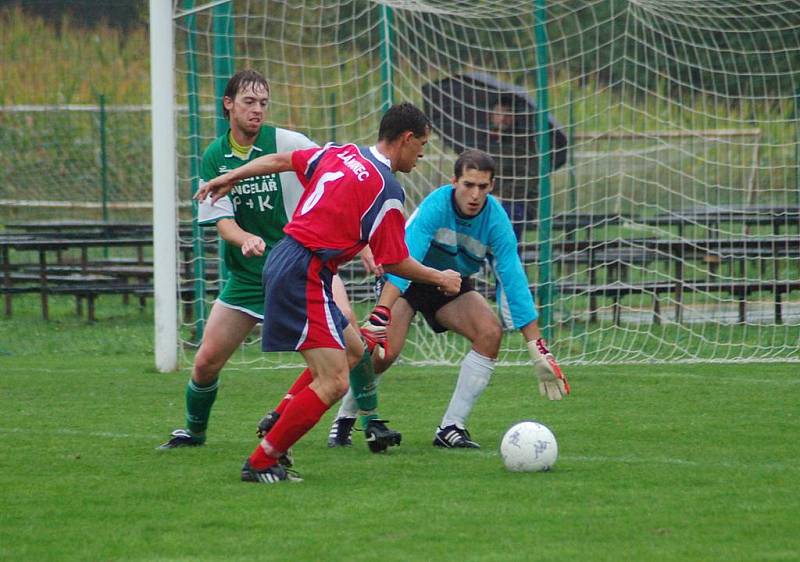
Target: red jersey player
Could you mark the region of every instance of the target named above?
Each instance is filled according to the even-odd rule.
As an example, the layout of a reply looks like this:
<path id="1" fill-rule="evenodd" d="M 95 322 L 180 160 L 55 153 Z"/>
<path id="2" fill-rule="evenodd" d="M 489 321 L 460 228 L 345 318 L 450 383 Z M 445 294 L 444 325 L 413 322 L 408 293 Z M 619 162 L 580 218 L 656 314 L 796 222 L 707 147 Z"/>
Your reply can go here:
<path id="1" fill-rule="evenodd" d="M 284 230 L 287 235 L 271 252 L 264 268 L 265 312 L 262 330 L 262 350 L 267 351 L 300 351 L 308 367 L 297 381 L 313 379 L 305 388 L 292 387 L 292 399 L 242 468 L 242 481 L 272 483 L 296 478 L 277 461 L 289 448 L 317 423 L 326 410 L 347 392 L 350 367 L 371 363 L 360 335 L 334 304 L 331 292 L 331 280 L 339 265 L 350 260 L 368 244 L 372 251 L 375 263 L 386 271 L 418 282 L 434 285 L 447 294 L 458 293 L 461 281 L 460 274 L 451 270 L 441 271 L 424 266 L 409 256 L 404 240 L 403 191 L 393 172 L 410 172 L 422 154 L 430 133 L 430 123 L 423 113 L 410 103 L 402 103 L 389 109 L 381 120 L 377 145 L 370 147 L 328 144 L 324 147 L 263 156 L 207 183 L 198 192 L 195 198 L 203 200 L 211 193 L 213 202 L 226 194 L 237 181 L 244 177 L 294 170 L 305 189 L 294 215 Z"/>

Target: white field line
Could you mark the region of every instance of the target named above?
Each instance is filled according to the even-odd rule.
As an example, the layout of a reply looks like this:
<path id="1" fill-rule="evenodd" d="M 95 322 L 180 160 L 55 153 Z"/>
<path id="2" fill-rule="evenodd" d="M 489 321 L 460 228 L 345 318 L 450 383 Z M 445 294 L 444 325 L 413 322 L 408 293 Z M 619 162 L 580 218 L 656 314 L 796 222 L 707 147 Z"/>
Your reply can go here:
<path id="1" fill-rule="evenodd" d="M 628 372 L 590 372 L 586 371 L 575 377 L 581 379 L 589 377 L 603 377 L 607 378 L 616 377 L 651 378 L 678 379 L 703 380 L 715 383 L 744 384 L 765 384 L 795 386 L 800 384 L 800 378 L 791 378 L 783 377 L 771 379 L 751 378 L 744 376 L 699 375 L 690 373 L 672 372 L 659 373 L 643 372 L 636 373 Z M 62 368 L 54 369 L 43 367 L 23 367 L 5 366 L 3 372 L 14 373 L 41 373 L 62 375 L 68 373 L 86 373 L 84 368 Z M 655 364 L 651 366 L 642 363 L 642 369 L 660 367 L 664 364 Z M 602 370 L 608 369 L 613 370 L 613 365 L 599 365 L 598 368 Z M 753 368 L 756 372 L 759 367 L 758 363 L 753 363 Z M 516 365 L 522 367 L 528 364 Z M 625 364 L 626 369 L 631 364 Z M 114 372 L 111 367 L 108 372 Z M 232 369 L 236 370 L 234 365 Z"/>
<path id="2" fill-rule="evenodd" d="M 750 385 L 755 384 L 763 384 L 783 386 L 794 386 L 800 384 L 800 378 L 787 378 L 766 379 L 748 378 L 745 376 L 734 377 L 717 375 L 700 375 L 688 373 L 673 372 L 665 373 L 650 373 L 646 372 L 636 373 L 620 372 L 622 373 L 604 373 L 593 372 L 589 373 L 583 373 L 577 378 L 596 377 L 623 377 L 646 378 L 669 379 L 678 379 L 701 380 L 713 383 L 744 384 Z M 758 368 L 758 365 L 754 363 L 753 368 L 755 372 Z M 610 368 L 607 366 L 600 366 L 603 368 Z M 570 377 L 568 371 L 566 376 Z"/>
<path id="3" fill-rule="evenodd" d="M 749 461 L 745 463 L 725 461 L 696 461 L 669 457 L 599 456 L 575 455 L 562 455 L 558 458 L 563 462 L 572 462 L 596 464 L 647 464 L 692 467 L 711 467 L 742 470 L 746 470 L 754 468 L 778 470 L 798 470 L 798 465 L 789 465 L 782 463 Z M 100 431 L 102 432 L 61 428 L 52 430 L 24 428 L 8 428 L 0 427 L 0 434 L 19 434 L 26 433 L 118 439 L 132 439 L 152 442 L 154 450 L 160 442 L 166 439 L 166 434 L 161 436 Z M 214 442 L 232 444 L 254 443 L 255 439 L 231 439 L 214 439 Z M 499 457 L 499 452 L 493 449 L 483 449 L 470 453 L 486 457 Z"/>
<path id="4" fill-rule="evenodd" d="M 77 429 L 62 428 L 44 429 L 40 427 L 34 428 L 27 428 L 11 427 L 13 428 L 0 427 L 0 435 L 5 434 L 33 434 L 40 435 L 44 434 L 49 435 L 88 437 L 93 437 L 113 439 L 127 439 L 147 441 L 152 441 L 154 449 L 159 444 L 167 440 L 169 436 L 167 432 L 160 435 L 150 435 L 103 431 L 89 431 Z M 244 443 L 257 444 L 255 437 L 251 439 L 215 439 L 216 442 L 225 443 L 233 443 L 240 444 Z"/>
<path id="5" fill-rule="evenodd" d="M 695 468 L 700 467 L 710 467 L 732 469 L 746 471 L 751 468 L 779 470 L 796 470 L 799 466 L 792 464 L 788 464 L 776 462 L 756 462 L 752 461 L 744 462 L 718 461 L 696 461 L 684 459 L 664 457 L 644 457 L 622 456 L 618 457 L 608 456 L 566 455 L 559 455 L 558 460 L 562 462 L 572 462 L 596 464 L 645 464 L 679 466 Z M 481 450 L 480 455 L 487 457 L 499 457 L 499 452 L 492 450 Z"/>

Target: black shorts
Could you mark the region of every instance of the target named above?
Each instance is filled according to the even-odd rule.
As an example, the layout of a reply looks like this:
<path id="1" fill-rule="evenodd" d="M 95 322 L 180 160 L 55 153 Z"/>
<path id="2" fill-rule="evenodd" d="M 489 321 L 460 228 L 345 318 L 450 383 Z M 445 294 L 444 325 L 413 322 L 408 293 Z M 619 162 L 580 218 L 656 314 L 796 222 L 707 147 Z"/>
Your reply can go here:
<path id="1" fill-rule="evenodd" d="M 461 288 L 458 294 L 451 296 L 447 296 L 432 285 L 417 283 L 412 282 L 402 296 L 407 301 L 414 311 L 422 313 L 429 326 L 437 333 L 447 332 L 446 328 L 436 321 L 435 316 L 439 309 L 451 302 L 461 295 L 468 292 L 475 290 L 471 278 L 462 278 Z"/>

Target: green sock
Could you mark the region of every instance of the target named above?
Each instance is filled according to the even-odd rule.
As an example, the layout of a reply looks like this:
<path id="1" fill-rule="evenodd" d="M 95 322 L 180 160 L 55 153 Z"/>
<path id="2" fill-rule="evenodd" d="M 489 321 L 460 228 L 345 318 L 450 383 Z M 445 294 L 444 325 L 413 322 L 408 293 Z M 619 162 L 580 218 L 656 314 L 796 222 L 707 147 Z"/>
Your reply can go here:
<path id="1" fill-rule="evenodd" d="M 350 386 L 359 409 L 359 423 L 361 428 L 364 429 L 368 421 L 378 417 L 376 412 L 378 403 L 377 384 L 377 378 L 374 372 L 370 355 L 365 352 L 360 360 L 351 370 L 349 374 Z"/>
<path id="2" fill-rule="evenodd" d="M 205 434 L 210 414 L 211 409 L 216 398 L 218 386 L 218 379 L 209 385 L 205 386 L 201 386 L 190 379 L 186 389 L 186 414 L 187 428 L 194 438 L 200 441 L 205 441 Z"/>
<path id="3" fill-rule="evenodd" d="M 358 416 L 359 426 L 362 430 L 366 428 L 369 421 L 373 419 L 378 419 L 378 414 L 374 412 L 373 413 L 360 415 Z"/>

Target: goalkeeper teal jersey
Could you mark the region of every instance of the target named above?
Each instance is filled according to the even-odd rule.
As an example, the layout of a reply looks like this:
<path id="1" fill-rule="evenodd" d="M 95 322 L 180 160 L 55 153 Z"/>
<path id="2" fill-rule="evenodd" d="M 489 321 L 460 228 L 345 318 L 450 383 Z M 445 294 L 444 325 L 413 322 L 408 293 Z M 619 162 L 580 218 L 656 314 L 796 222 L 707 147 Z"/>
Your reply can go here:
<path id="1" fill-rule="evenodd" d="M 263 257 L 245 257 L 238 246 L 224 244 L 224 259 L 230 276 L 236 280 L 261 286 L 262 269 L 268 253 L 284 235 L 283 228 L 291 217 L 303 192 L 303 188 L 293 171 L 279 174 L 270 174 L 247 178 L 237 183 L 228 195 L 211 205 L 210 198 L 200 203 L 198 210 L 198 223 L 204 226 L 215 225 L 221 219 L 234 219 L 240 228 L 263 239 L 267 248 Z M 212 142 L 204 153 L 201 166 L 201 184 L 240 166 L 263 155 L 318 146 L 302 134 L 284 129 L 263 125 L 246 159 L 241 159 L 234 154 L 229 141 L 229 131 Z"/>
<path id="2" fill-rule="evenodd" d="M 454 198 L 454 189 L 452 185 L 445 185 L 431 192 L 420 204 L 407 222 L 405 238 L 411 256 L 426 265 L 440 270 L 453 269 L 465 277 L 473 276 L 487 260 L 496 275 L 497 300 L 501 319 L 505 327 L 519 329 L 537 319 L 538 315 L 525 271 L 517 253 L 517 242 L 508 216 L 497 199 L 493 195 L 488 196 L 484 208 L 476 215 L 471 217 L 463 216 L 458 212 Z M 408 280 L 392 275 L 387 275 L 387 279 L 404 292 L 410 284 Z"/>

